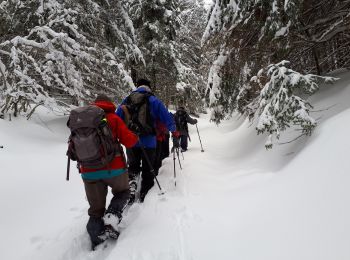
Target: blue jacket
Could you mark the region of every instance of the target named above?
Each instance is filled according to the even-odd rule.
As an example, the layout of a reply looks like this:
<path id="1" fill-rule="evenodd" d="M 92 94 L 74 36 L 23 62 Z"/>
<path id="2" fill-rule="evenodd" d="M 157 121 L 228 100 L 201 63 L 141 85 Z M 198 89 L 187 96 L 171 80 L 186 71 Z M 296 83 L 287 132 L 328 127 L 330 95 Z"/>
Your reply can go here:
<path id="1" fill-rule="evenodd" d="M 167 129 L 171 132 L 172 132 L 176 130 L 174 119 L 171 115 L 171 114 L 160 100 L 154 96 L 150 96 L 149 98 L 150 112 L 153 119 L 154 127 L 156 127 L 156 121 L 158 120 L 162 123 L 166 125 Z M 146 148 L 156 148 L 156 135 L 146 135 L 148 136 L 144 136 L 140 137 L 140 141 L 137 143 L 135 147 L 139 147 L 141 144 Z M 120 106 L 118 108 L 116 112 L 116 114 L 124 120 L 124 112 L 121 107 L 121 105 L 125 105 L 126 99 L 124 99 Z M 140 87 L 138 89 L 133 92 L 145 93 L 148 91 L 144 88 Z"/>

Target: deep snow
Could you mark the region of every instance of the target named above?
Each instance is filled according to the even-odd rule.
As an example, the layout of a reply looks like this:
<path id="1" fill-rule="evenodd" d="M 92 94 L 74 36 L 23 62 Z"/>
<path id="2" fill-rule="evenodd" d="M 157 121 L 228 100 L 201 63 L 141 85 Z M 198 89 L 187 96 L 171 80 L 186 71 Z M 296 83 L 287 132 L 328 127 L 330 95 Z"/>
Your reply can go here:
<path id="1" fill-rule="evenodd" d="M 324 86 L 311 100 L 315 111 L 312 115 L 320 122 L 312 137 L 298 139 L 294 142 L 283 145 L 276 145 L 270 152 L 264 149 L 265 136 L 257 136 L 252 124 L 236 117 L 218 127 L 208 122 L 208 115 L 202 115 L 198 124 L 205 152 L 201 153 L 196 127 L 190 126 L 192 140 L 182 162 L 183 170 L 179 169 L 177 161 L 177 187 L 174 186 L 172 157 L 166 159 L 159 175 L 159 182 L 166 191 L 166 197 L 159 197 L 156 185 L 151 191 L 143 204 L 134 204 L 128 211 L 122 223 L 122 233 L 117 243 L 111 243 L 107 249 L 90 252 L 89 240 L 85 228 L 88 217 L 86 212 L 88 207 L 81 179 L 73 163 L 71 167 L 71 181 L 65 182 L 66 158 L 65 154 L 68 131 L 65 125 L 66 117 L 56 116 L 43 109 L 38 110 L 31 121 L 19 118 L 10 121 L 0 120 L 0 144 L 5 147 L 0 150 L 1 180 L 0 185 L 1 230 L 0 247 L 0 259 L 33 259 L 37 260 L 60 259 L 179 260 L 210 260 L 214 259 L 263 260 L 346 260 L 350 259 L 350 177 L 348 153 L 350 142 L 348 127 L 350 123 L 350 72 L 336 75 L 341 78 L 336 84 Z M 294 139 L 298 134 L 295 130 L 290 130 L 282 136 L 281 143 Z"/>

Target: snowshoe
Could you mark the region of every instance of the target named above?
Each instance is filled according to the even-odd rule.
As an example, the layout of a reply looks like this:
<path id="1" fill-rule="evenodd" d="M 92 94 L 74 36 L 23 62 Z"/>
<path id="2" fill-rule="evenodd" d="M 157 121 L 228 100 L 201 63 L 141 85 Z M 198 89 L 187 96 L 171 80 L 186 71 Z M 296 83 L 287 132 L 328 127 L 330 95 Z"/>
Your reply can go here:
<path id="1" fill-rule="evenodd" d="M 128 204 L 131 205 L 135 202 L 137 187 L 137 182 L 134 180 L 133 180 L 129 182 L 129 187 L 130 195 L 129 199 Z"/>
<path id="2" fill-rule="evenodd" d="M 114 239 L 114 240 L 118 239 L 119 235 L 120 235 L 119 231 L 115 230 L 111 225 L 107 225 L 106 228 L 105 233 L 108 239 L 109 238 Z"/>
<path id="3" fill-rule="evenodd" d="M 107 242 L 109 239 L 116 240 L 117 240 L 120 234 L 119 231 L 115 230 L 111 225 L 106 225 L 105 227 L 105 231 L 100 235 L 98 237 L 99 241 L 92 241 L 92 251 L 94 251 L 100 248 L 105 248 L 108 246 Z"/>

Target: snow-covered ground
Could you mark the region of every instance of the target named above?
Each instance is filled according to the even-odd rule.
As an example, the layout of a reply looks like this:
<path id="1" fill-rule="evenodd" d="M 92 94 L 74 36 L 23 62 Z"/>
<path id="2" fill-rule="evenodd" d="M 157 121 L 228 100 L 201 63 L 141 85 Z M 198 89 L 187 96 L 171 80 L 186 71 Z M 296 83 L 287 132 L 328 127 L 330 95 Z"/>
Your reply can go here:
<path id="1" fill-rule="evenodd" d="M 205 152 L 201 152 L 199 141 L 195 127 L 190 126 L 192 141 L 182 163 L 182 172 L 176 161 L 177 187 L 174 186 L 173 163 L 172 157 L 166 159 L 159 175 L 159 181 L 166 193 L 163 197 L 159 196 L 157 185 L 152 189 L 143 204 L 134 204 L 128 211 L 122 223 L 122 233 L 117 243 L 111 243 L 107 249 L 91 252 L 88 236 L 85 229 L 88 207 L 82 183 L 73 163 L 71 167 L 71 181 L 65 182 L 66 162 L 66 142 L 68 135 L 65 117 L 54 116 L 41 108 L 28 123 L 24 118 L 11 121 L 0 120 L 0 145 L 5 146 L 0 151 L 1 180 L 0 185 L 0 253 L 1 259 L 11 260 L 96 259 L 143 260 L 244 260 L 350 260 L 350 162 L 349 158 L 350 140 L 349 130 L 350 122 L 350 73 L 336 75 L 342 79 L 337 84 L 324 86 L 311 100 L 315 106 L 313 116 L 318 119 L 319 125 L 311 138 L 300 138 L 289 144 L 297 135 L 297 131 L 288 131 L 280 142 L 288 144 L 276 145 L 272 151 L 266 151 L 264 147 L 265 137 L 256 135 L 254 128 L 250 123 L 235 118 L 217 127 L 208 122 L 208 115 L 202 115 L 198 124 Z"/>

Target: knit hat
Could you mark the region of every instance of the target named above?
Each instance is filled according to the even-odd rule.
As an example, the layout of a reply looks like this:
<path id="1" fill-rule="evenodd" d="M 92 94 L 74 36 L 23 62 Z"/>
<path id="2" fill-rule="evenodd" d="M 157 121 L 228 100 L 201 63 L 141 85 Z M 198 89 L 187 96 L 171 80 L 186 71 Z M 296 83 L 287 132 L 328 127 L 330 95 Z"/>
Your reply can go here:
<path id="1" fill-rule="evenodd" d="M 112 101 L 107 95 L 103 94 L 100 94 L 96 97 L 95 102 L 103 101 L 107 101 L 112 102 Z"/>
<path id="2" fill-rule="evenodd" d="M 144 86 L 144 85 L 149 87 L 151 86 L 151 82 L 149 80 L 141 78 L 142 79 L 137 80 L 136 85 L 137 87 Z"/>

